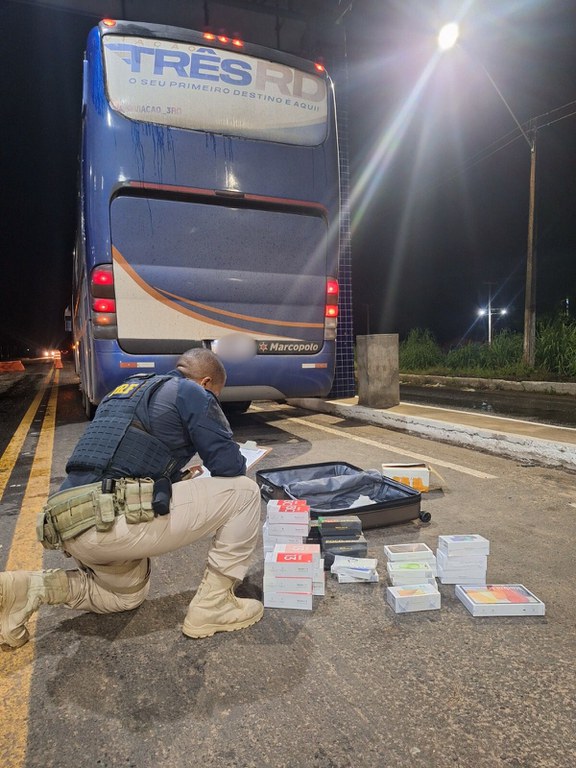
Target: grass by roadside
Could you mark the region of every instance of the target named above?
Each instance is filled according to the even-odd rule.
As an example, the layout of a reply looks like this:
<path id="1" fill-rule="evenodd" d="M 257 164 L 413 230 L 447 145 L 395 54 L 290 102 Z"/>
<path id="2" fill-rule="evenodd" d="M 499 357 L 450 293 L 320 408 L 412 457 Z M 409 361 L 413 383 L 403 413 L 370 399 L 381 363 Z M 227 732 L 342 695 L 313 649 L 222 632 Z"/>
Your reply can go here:
<path id="1" fill-rule="evenodd" d="M 445 350 L 438 344 L 429 330 L 415 328 L 399 345 L 399 364 L 401 373 L 423 374 L 452 377 L 457 376 L 505 379 L 520 381 L 553 381 L 576 382 L 576 323 L 563 318 L 540 323 L 537 329 L 536 346 L 536 363 L 533 369 L 523 363 L 523 338 L 521 334 L 508 331 L 503 331 L 495 335 L 491 344 L 470 342 Z"/>

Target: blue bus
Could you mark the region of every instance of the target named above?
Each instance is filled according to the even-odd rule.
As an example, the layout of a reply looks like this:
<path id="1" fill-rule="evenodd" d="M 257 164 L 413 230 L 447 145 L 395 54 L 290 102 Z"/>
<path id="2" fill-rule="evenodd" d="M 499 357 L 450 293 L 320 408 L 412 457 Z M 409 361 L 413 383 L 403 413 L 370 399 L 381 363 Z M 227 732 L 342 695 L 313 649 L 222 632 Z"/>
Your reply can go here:
<path id="1" fill-rule="evenodd" d="M 334 374 L 338 294 L 339 213 L 340 203 L 338 152 L 333 86 L 322 65 L 234 38 L 154 24 L 104 20 L 89 33 L 84 66 L 77 236 L 74 260 L 72 319 L 75 360 L 85 411 L 89 418 L 104 395 L 133 373 L 167 372 L 182 352 L 197 345 L 213 349 L 224 361 L 228 377 L 221 400 L 246 406 L 250 401 L 323 396 L 330 391 Z"/>

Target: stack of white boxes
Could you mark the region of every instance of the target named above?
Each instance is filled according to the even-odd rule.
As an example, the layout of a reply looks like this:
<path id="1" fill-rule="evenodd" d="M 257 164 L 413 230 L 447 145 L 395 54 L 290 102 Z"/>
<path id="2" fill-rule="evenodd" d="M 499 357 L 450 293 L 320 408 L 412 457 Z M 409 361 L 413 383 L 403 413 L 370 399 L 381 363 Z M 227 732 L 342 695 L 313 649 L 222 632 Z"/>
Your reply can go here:
<path id="1" fill-rule="evenodd" d="M 309 533 L 310 527 L 310 509 L 306 501 L 285 499 L 281 500 L 270 500 L 267 504 L 267 518 L 263 525 L 263 546 L 265 554 L 272 552 L 277 544 L 302 544 Z"/>
<path id="2" fill-rule="evenodd" d="M 401 613 L 431 610 L 438 610 L 441 606 L 441 598 L 436 581 L 436 559 L 432 550 L 424 543 L 408 543 L 404 544 L 385 545 L 384 550 L 387 559 L 387 566 L 388 576 L 392 586 L 386 588 L 386 600 L 396 613 Z"/>
<path id="3" fill-rule="evenodd" d="M 387 565 L 388 578 L 393 586 L 398 586 L 412 584 L 436 584 L 437 569 L 435 560 L 431 561 L 422 561 L 406 560 L 392 561 L 388 560 Z"/>
<path id="4" fill-rule="evenodd" d="M 287 608 L 307 610 L 311 610 L 313 606 L 313 595 L 325 595 L 325 583 L 324 564 L 320 554 L 320 546 L 316 544 L 277 544 L 272 552 L 268 552 L 265 556 L 263 589 L 264 595 L 264 607 L 269 608 Z"/>
<path id="5" fill-rule="evenodd" d="M 467 535 L 446 535 L 438 537 L 438 544 L 436 555 L 438 575 L 442 584 L 473 585 L 486 585 L 487 559 L 489 552 L 489 541 L 480 535 L 474 534 Z"/>

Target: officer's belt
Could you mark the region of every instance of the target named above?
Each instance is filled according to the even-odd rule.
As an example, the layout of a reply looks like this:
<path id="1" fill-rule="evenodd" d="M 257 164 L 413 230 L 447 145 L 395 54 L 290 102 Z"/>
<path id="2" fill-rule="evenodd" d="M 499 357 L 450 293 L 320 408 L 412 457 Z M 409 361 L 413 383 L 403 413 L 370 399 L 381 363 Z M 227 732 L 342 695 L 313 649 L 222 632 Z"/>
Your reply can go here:
<path id="1" fill-rule="evenodd" d="M 154 480 L 147 478 L 141 479 L 124 478 L 112 481 L 108 480 L 64 490 L 52 495 L 38 516 L 37 525 L 37 538 L 46 549 L 65 549 L 65 542 L 78 536 L 93 527 L 98 531 L 105 532 L 112 528 L 118 516 L 123 515 L 129 524 L 149 522 L 155 518 L 152 503 Z"/>

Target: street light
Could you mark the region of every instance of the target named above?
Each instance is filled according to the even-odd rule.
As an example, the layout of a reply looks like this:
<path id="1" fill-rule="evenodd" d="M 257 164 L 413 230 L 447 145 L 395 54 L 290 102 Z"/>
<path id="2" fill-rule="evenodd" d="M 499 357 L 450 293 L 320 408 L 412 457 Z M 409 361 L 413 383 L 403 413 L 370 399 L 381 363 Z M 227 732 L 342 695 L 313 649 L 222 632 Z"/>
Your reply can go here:
<path id="1" fill-rule="evenodd" d="M 483 308 L 478 310 L 478 315 L 483 316 L 487 315 L 488 319 L 488 343 L 490 347 L 492 343 L 492 316 L 497 315 L 502 316 L 507 314 L 507 308 L 495 308 L 490 305 L 485 309 Z"/>
<path id="2" fill-rule="evenodd" d="M 527 366 L 534 367 L 535 361 L 536 312 L 536 259 L 535 236 L 535 199 L 536 177 L 536 141 L 537 129 L 536 122 L 532 119 L 526 132 L 490 74 L 481 62 L 474 58 L 475 63 L 482 69 L 510 114 L 530 148 L 530 159 L 529 206 L 527 248 L 525 294 L 523 360 Z M 457 44 L 459 36 L 459 27 L 455 21 L 442 26 L 438 36 L 438 46 L 443 51 L 449 50 Z M 489 343 L 491 343 L 491 315 L 489 311 Z"/>
<path id="3" fill-rule="evenodd" d="M 444 25 L 440 30 L 438 37 L 438 45 L 441 51 L 445 51 L 451 49 L 457 43 L 459 36 L 459 25 L 455 22 L 451 22 Z"/>

